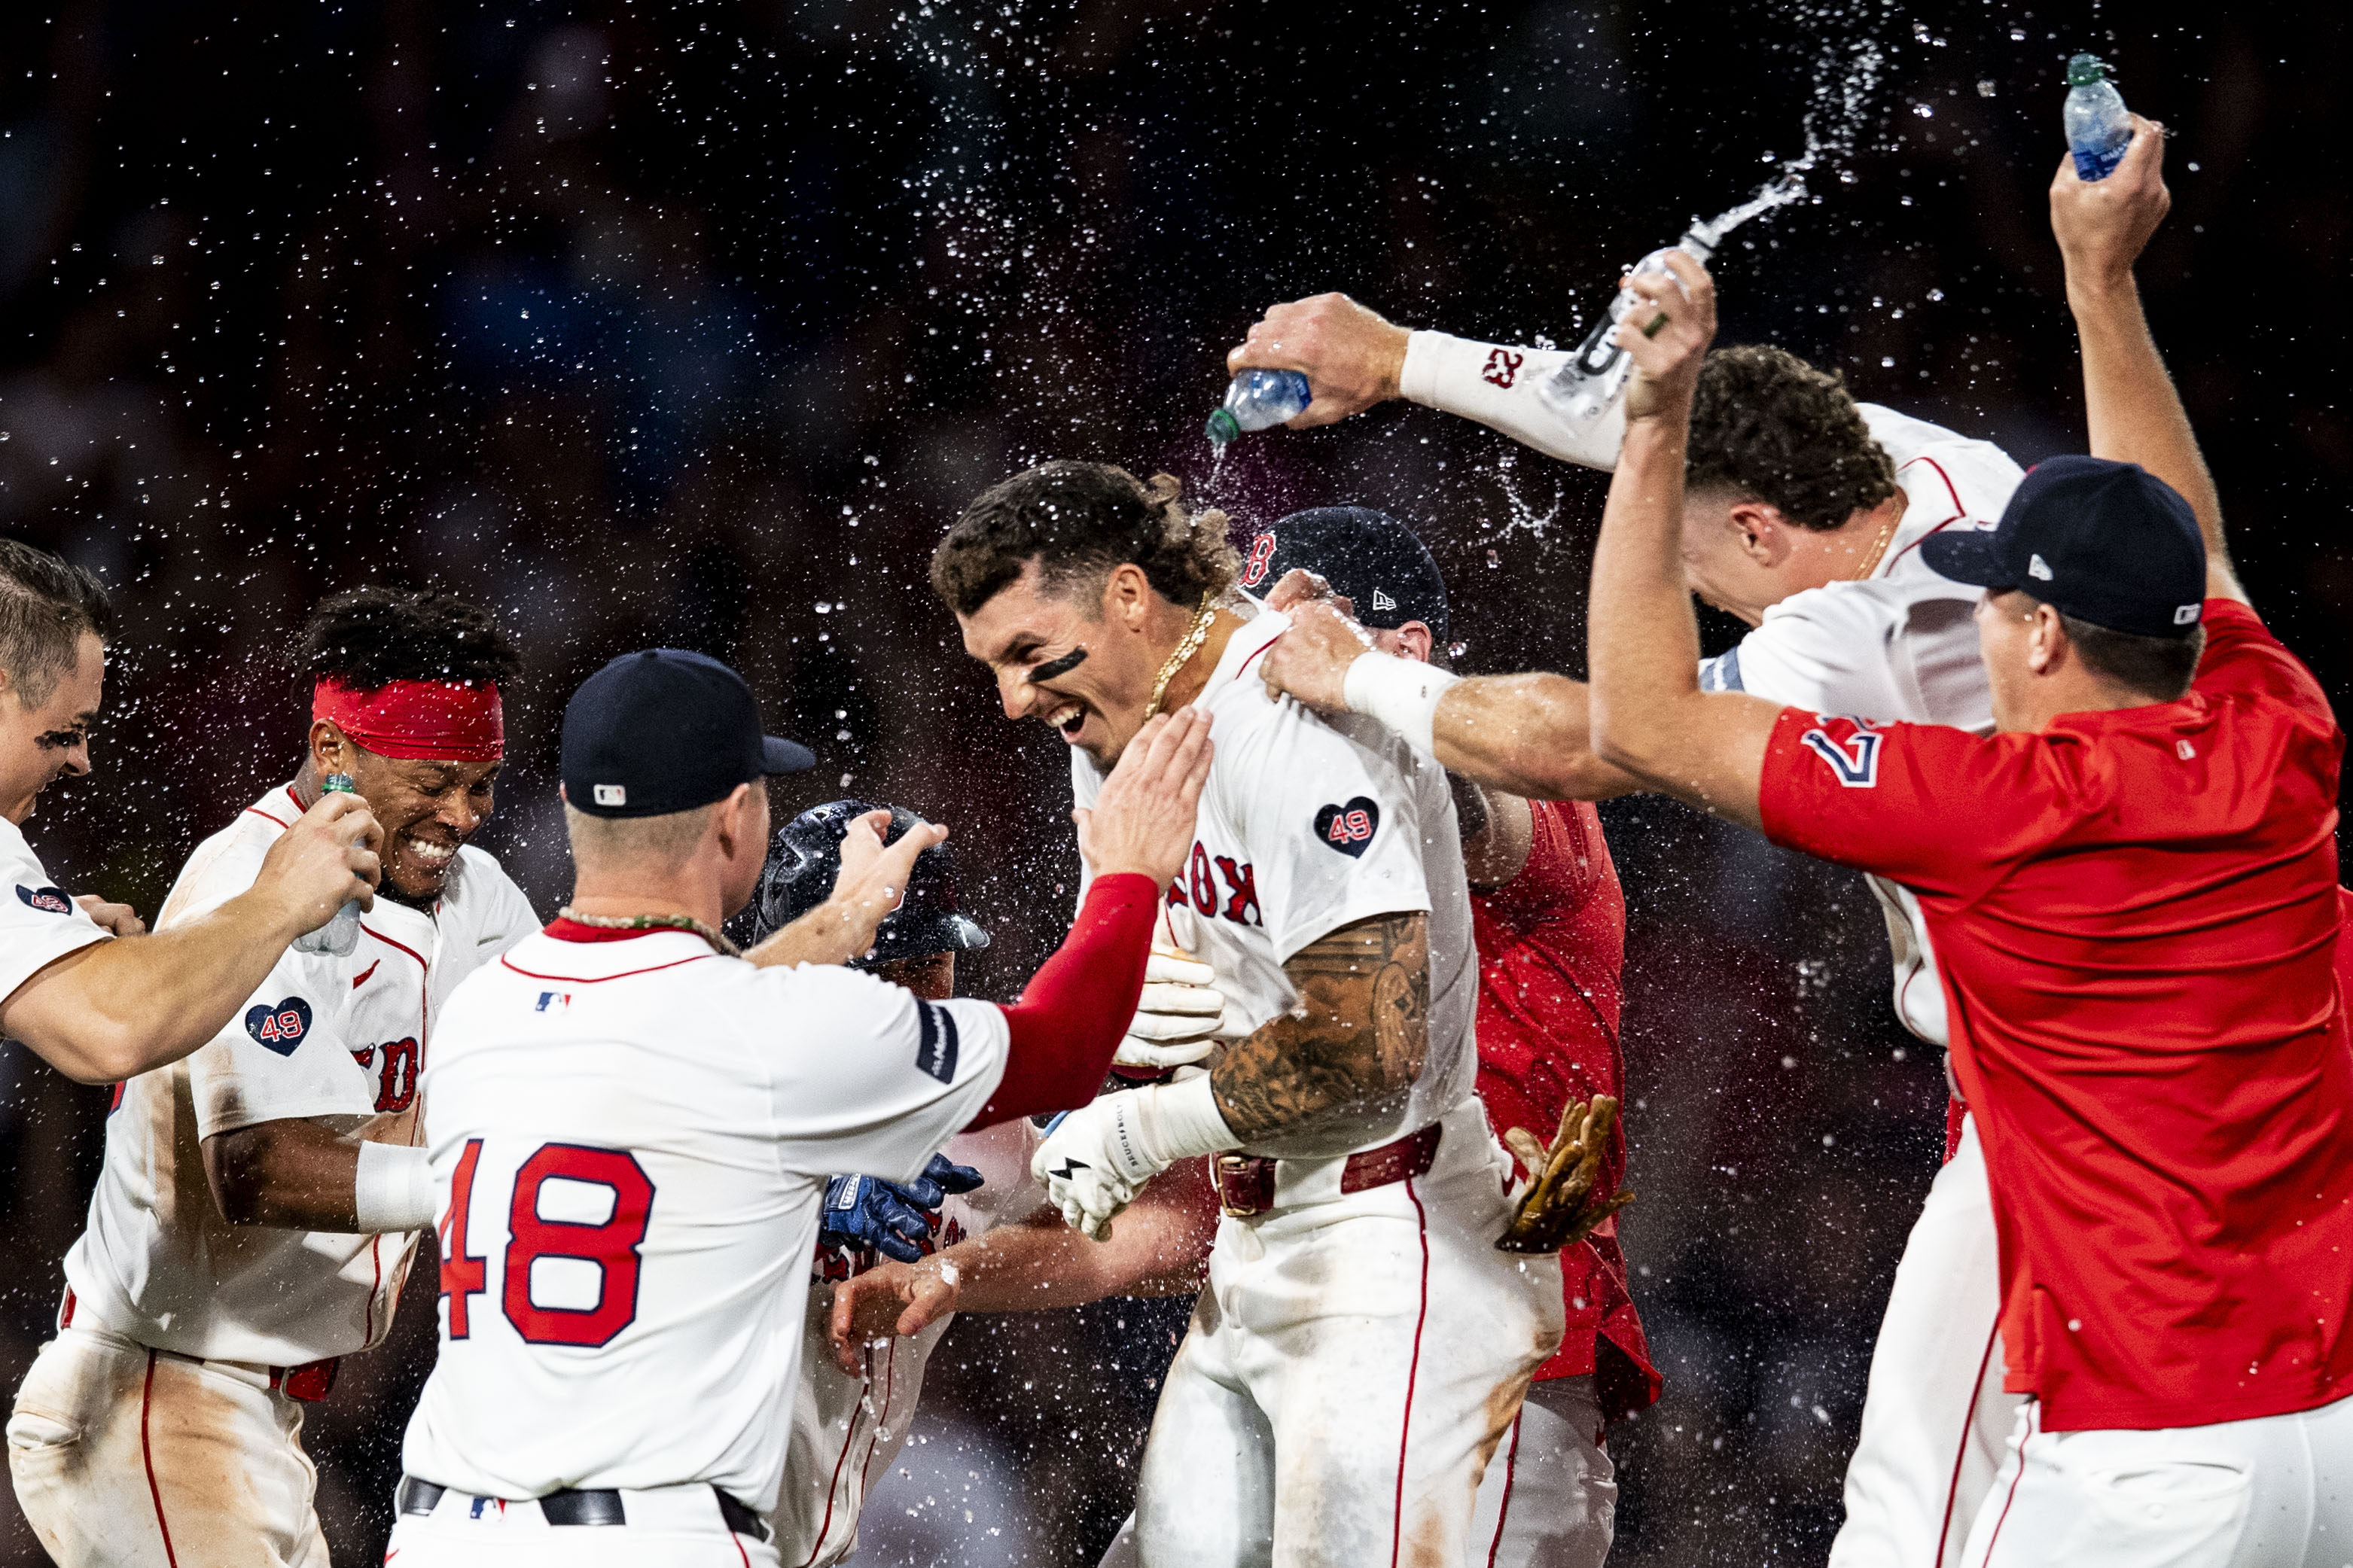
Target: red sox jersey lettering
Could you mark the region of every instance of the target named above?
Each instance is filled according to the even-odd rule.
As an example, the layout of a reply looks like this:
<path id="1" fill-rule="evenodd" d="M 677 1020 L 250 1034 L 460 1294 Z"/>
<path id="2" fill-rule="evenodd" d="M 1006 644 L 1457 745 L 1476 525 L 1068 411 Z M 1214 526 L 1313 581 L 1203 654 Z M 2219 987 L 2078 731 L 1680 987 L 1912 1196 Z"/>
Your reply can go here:
<path id="1" fill-rule="evenodd" d="M 1170 908 L 1190 907 L 1205 917 L 1222 917 L 1242 926 L 1263 926 L 1253 865 L 1225 855 L 1211 856 L 1198 840 L 1192 851 L 1186 875 L 1169 886 L 1166 900 Z M 1225 886 L 1222 900 L 1216 878 L 1221 878 Z"/>

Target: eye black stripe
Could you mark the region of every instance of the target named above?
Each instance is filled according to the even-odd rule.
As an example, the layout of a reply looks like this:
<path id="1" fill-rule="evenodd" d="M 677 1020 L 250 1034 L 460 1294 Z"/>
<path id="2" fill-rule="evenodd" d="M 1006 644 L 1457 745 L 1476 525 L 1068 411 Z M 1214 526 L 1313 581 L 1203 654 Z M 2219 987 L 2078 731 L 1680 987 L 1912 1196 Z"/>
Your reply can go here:
<path id="1" fill-rule="evenodd" d="M 1076 668 L 1087 659 L 1088 650 L 1082 646 L 1059 658 L 1033 668 L 1025 679 L 1032 683 L 1056 679 Z"/>

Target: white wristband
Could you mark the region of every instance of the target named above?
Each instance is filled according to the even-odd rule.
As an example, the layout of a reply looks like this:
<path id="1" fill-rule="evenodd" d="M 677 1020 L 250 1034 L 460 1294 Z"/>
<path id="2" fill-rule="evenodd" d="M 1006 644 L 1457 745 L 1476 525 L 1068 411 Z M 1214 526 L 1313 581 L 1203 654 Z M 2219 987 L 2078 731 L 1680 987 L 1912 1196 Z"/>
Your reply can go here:
<path id="1" fill-rule="evenodd" d="M 1622 399 L 1588 428 L 1574 425 L 1550 405 L 1539 391 L 1540 384 L 1570 358 L 1568 352 L 1491 344 L 1424 330 L 1411 333 L 1400 375 L 1400 394 L 1407 399 L 1480 422 L 1522 444 L 1559 459 L 1608 471 L 1614 468 L 1624 433 Z"/>
<path id="2" fill-rule="evenodd" d="M 1343 696 L 1349 711 L 1376 719 L 1423 754 L 1434 756 L 1434 719 L 1442 697 L 1461 678 L 1428 663 L 1369 651 L 1355 659 L 1345 673 Z"/>
<path id="3" fill-rule="evenodd" d="M 420 1230 L 431 1225 L 436 1217 L 436 1195 L 427 1150 L 364 1141 L 359 1147 L 354 1183 L 354 1207 L 360 1234 L 386 1234 Z"/>
<path id="4" fill-rule="evenodd" d="M 1183 1080 L 1129 1091 L 1125 1098 L 1132 1100 L 1137 1142 L 1144 1154 L 1160 1170 L 1182 1159 L 1238 1148 L 1241 1141 L 1230 1129 L 1217 1106 L 1210 1077 L 1207 1073 Z"/>

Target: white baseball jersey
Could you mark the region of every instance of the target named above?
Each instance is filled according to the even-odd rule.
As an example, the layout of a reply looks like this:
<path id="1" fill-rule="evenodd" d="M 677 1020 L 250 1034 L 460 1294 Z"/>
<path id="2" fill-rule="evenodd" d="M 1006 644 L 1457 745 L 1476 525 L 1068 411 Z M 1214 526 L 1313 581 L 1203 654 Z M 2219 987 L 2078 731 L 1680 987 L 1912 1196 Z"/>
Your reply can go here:
<path id="1" fill-rule="evenodd" d="M 1703 664 L 1701 683 L 1708 689 L 1742 690 L 1817 712 L 1947 725 L 1982 733 L 1992 730 L 1990 698 L 1972 614 L 1981 590 L 1941 576 L 1925 564 L 1919 542 L 1942 530 L 1993 526 L 2024 472 L 2000 448 L 1872 404 L 1860 405 L 1870 431 L 1893 459 L 1908 504 L 1870 577 L 1802 591 L 1767 609 L 1761 623 L 1734 648 Z M 1912 893 L 1885 879 L 1866 876 L 1886 915 L 1894 972 L 1894 999 L 1899 1018 L 1915 1035 L 1939 1047 L 1947 1044 L 1945 1002 L 1927 931 Z"/>
<path id="2" fill-rule="evenodd" d="M 1252 1031 L 1297 1005 L 1299 996 L 1282 965 L 1312 942 L 1343 926 L 1382 914 L 1428 910 L 1430 996 L 1426 1063 L 1413 1089 L 1390 1120 L 1364 1135 L 1288 1136 L 1252 1145 L 1251 1152 L 1280 1156 L 1323 1156 L 1377 1146 L 1431 1123 L 1473 1091 L 1476 958 L 1454 806 L 1443 770 L 1374 721 L 1349 714 L 1325 721 L 1292 699 L 1269 700 L 1257 668 L 1258 658 L 1290 624 L 1285 616 L 1263 611 L 1233 635 L 1196 705 L 1211 714 L 1215 752 L 1187 868 L 1166 894 L 1171 931 L 1182 947 L 1213 966 L 1229 1004 Z M 1071 749 L 1075 803 L 1091 807 L 1104 778 L 1084 752 Z"/>
<path id="3" fill-rule="evenodd" d="M 471 978 L 450 1001 L 424 1083 L 440 1218 L 442 1324 L 438 1358 L 408 1427 L 404 1452 L 408 1474 L 479 1496 L 526 1500 L 563 1488 L 649 1489 L 703 1481 L 765 1512 L 775 1509 L 783 1473 L 825 1182 L 837 1172 L 912 1181 L 949 1135 L 976 1117 L 1003 1075 L 1009 1032 L 1000 1009 L 981 1002 L 926 1003 L 867 973 L 833 967 L 757 968 L 681 931 L 614 934 L 560 922 Z"/>
<path id="4" fill-rule="evenodd" d="M 929 1358 L 955 1318 L 951 1313 L 912 1338 L 897 1338 L 866 1352 L 864 1370 L 856 1377 L 841 1373 L 827 1349 L 835 1283 L 875 1267 L 874 1249 L 820 1248 L 812 1272 L 804 1331 L 808 1345 L 792 1400 L 790 1441 L 784 1485 L 771 1523 L 780 1563 L 808 1568 L 838 1563 L 853 1552 L 868 1490 L 888 1469 L 906 1443 Z M 1025 1119 L 949 1139 L 942 1152 L 950 1160 L 980 1170 L 985 1184 L 967 1194 L 948 1194 L 939 1210 L 926 1253 L 954 1246 L 1041 1208 L 1044 1192 L 1029 1174 L 1029 1161 L 1041 1138 L 1031 1120 Z"/>
<path id="5" fill-rule="evenodd" d="M 5 878 L 14 896 L 0 892 L 0 1001 L 8 998 L 38 971 L 61 957 L 111 936 L 51 881 L 18 826 L 0 817 L 0 878 Z"/>
<path id="6" fill-rule="evenodd" d="M 464 977 L 539 928 L 528 902 L 490 854 L 464 847 L 431 913 L 380 897 L 364 918 L 356 950 L 345 957 L 286 951 L 239 1016 L 190 1058 L 120 1085 L 108 1121 L 105 1160 L 84 1230 L 65 1262 L 79 1313 L 148 1346 L 201 1358 L 289 1366 L 360 1351 L 386 1333 L 415 1236 L 317 1233 L 226 1224 L 210 1192 L 200 1147 L 202 1139 L 272 1120 L 367 1117 L 409 1109 L 448 997 Z M 304 811 L 290 785 L 272 789 L 192 854 L 157 920 L 164 929 L 207 912 L 251 887 L 269 847 Z"/>

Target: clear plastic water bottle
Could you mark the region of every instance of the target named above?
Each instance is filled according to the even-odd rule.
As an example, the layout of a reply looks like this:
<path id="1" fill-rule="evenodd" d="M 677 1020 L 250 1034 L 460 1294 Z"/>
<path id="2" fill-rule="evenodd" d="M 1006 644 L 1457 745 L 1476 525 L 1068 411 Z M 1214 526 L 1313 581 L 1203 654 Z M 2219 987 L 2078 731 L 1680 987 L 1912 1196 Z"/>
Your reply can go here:
<path id="1" fill-rule="evenodd" d="M 330 920 L 322 926 L 295 939 L 291 945 L 298 952 L 343 957 L 354 952 L 360 932 L 361 907 L 356 899 L 344 903 Z M 322 784 L 322 795 L 336 793 L 356 793 L 355 783 L 349 774 L 334 773 L 327 775 Z"/>
<path id="2" fill-rule="evenodd" d="M 1561 416 L 1580 427 L 1597 425 L 1620 397 L 1632 365 L 1626 351 L 1612 341 L 1616 328 L 1642 298 L 1630 288 L 1623 288 L 1570 359 L 1538 386 L 1539 394 Z M 1715 226 L 1695 221 L 1675 246 L 1653 251 L 1638 263 L 1631 272 L 1671 275 L 1664 260 L 1669 249 L 1681 249 L 1704 267 L 1710 260 L 1721 237 Z"/>
<path id="3" fill-rule="evenodd" d="M 2088 182 L 2102 180 L 2114 171 L 2128 146 L 2132 134 L 2131 117 L 2117 89 L 2107 79 L 2107 65 L 2088 53 L 2072 56 L 2067 68 L 2068 92 L 2063 110 L 2063 124 L 2080 179 Z"/>
<path id="4" fill-rule="evenodd" d="M 1242 433 L 1261 430 L 1280 425 L 1302 413 L 1314 398 L 1307 376 L 1296 371 L 1255 369 L 1245 371 L 1232 379 L 1222 406 L 1208 417 L 1206 435 L 1213 446 L 1221 447 Z"/>

